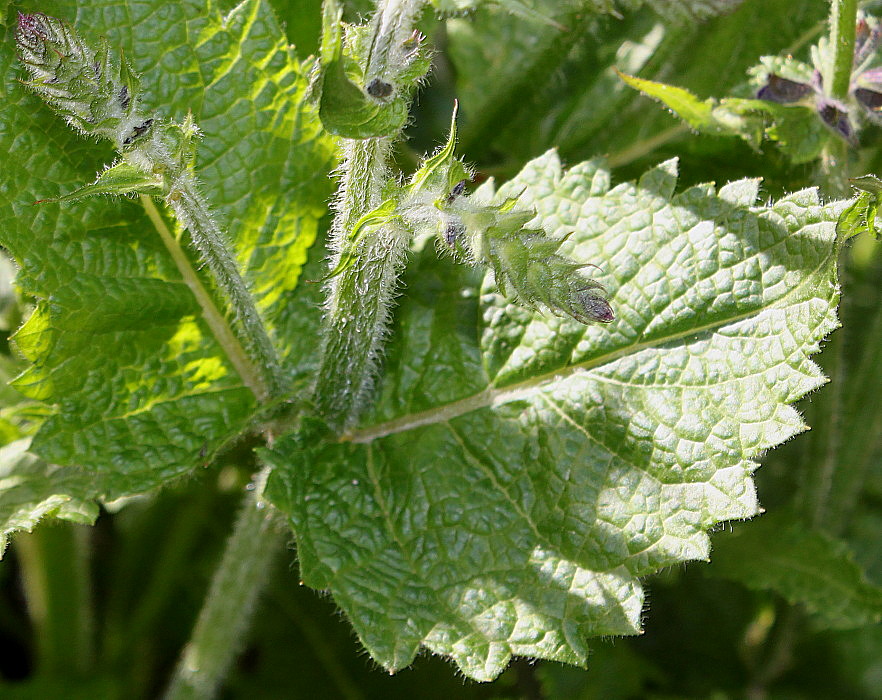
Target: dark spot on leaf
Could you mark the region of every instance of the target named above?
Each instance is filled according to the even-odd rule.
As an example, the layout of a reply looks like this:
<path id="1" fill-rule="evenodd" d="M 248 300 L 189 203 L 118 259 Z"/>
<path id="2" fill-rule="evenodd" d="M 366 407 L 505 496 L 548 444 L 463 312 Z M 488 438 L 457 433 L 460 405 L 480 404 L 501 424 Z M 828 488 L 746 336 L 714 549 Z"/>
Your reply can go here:
<path id="1" fill-rule="evenodd" d="M 123 85 L 120 89 L 118 95 L 118 101 L 122 109 L 128 109 L 130 102 L 130 97 L 129 92 L 127 86 Z"/>

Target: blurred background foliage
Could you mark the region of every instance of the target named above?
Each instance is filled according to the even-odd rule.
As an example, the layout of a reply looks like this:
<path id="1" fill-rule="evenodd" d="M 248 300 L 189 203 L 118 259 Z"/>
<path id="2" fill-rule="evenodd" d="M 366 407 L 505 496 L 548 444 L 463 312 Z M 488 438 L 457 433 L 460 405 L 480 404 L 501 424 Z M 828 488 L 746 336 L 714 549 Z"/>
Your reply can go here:
<path id="1" fill-rule="evenodd" d="M 460 153 L 477 167 L 480 178 L 508 179 L 528 160 L 555 146 L 566 164 L 605 155 L 619 183 L 672 156 L 681 158 L 681 188 L 700 182 L 762 176 L 765 197 L 825 183 L 816 163 L 793 166 L 771 143 L 756 151 L 739 139 L 692 134 L 677 118 L 619 80 L 613 69 L 688 89 L 702 98 L 732 94 L 761 55 L 790 54 L 807 60 L 808 48 L 826 32 L 827 2 L 786 0 L 745 0 L 734 12 L 699 23 L 670 24 L 648 9 L 602 17 L 571 3 L 538 3 L 552 22 L 524 19 L 490 5 L 440 21 L 427 14 L 424 29 L 436 50 L 433 72 L 415 102 L 407 140 L 397 148 L 398 163 L 404 172 L 445 139 L 453 98 L 460 100 Z M 843 629 L 770 591 L 749 589 L 730 568 L 696 562 L 647 580 L 651 608 L 642 637 L 594 641 L 587 671 L 549 663 L 516 662 L 494 683 L 482 685 L 462 680 L 444 660 L 422 656 L 413 666 L 391 678 L 371 662 L 330 600 L 289 584 L 297 569 L 290 557 L 279 560 L 276 575 L 262 601 L 250 642 L 231 674 L 223 698 L 622 698 L 882 698 L 882 625 L 870 623 Z M 100 518 L 95 528 L 55 524 L 18 537 L 0 567 L 0 673 L 3 698 L 150 698 L 158 695 L 190 630 L 250 469 L 247 445 L 226 457 L 229 465 L 152 499 L 138 500 Z M 799 406 L 813 430 L 766 456 L 756 478 L 761 501 L 770 514 L 784 512 L 850 552 L 869 580 L 882 585 L 882 403 L 877 399 L 882 385 L 882 257 L 873 242 L 859 239 L 842 255 L 842 328 L 829 339 L 819 360 L 832 382 Z M 319 44 L 321 0 L 271 0 L 301 58 L 314 53 Z M 6 338 L 29 308 L 10 286 L 14 269 L 0 260 L 0 378 L 9 379 L 20 370 Z M 882 129 L 868 126 L 849 155 L 848 175 L 882 171 Z M 65 660 L 65 649 L 96 638 L 95 654 L 103 673 L 83 676 Z M 754 523 L 734 523 L 714 536 L 715 551 L 723 556 Z M 0 430 L 12 431 L 3 412 L 28 410 L 4 383 L 0 389 Z M 346 3 L 349 20 L 366 16 L 372 3 L 362 0 Z M 44 624 L 51 615 L 70 621 L 66 626 Z M 315 246 L 314 265 L 323 258 L 322 246 Z"/>

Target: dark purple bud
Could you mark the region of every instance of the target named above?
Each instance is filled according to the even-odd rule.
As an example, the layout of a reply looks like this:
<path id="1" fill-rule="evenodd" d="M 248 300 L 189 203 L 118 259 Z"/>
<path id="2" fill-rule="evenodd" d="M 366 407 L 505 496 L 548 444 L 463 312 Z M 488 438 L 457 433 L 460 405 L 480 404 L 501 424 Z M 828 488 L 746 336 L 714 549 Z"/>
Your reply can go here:
<path id="1" fill-rule="evenodd" d="M 858 87 L 853 90 L 853 94 L 856 100 L 865 111 L 868 117 L 877 124 L 882 122 L 882 92 L 866 88 Z"/>
<path id="2" fill-rule="evenodd" d="M 817 103 L 818 112 L 822 120 L 825 124 L 836 132 L 843 138 L 850 143 L 854 143 L 854 132 L 848 114 L 846 107 L 837 101 L 827 98 L 819 97 Z"/>
<path id="3" fill-rule="evenodd" d="M 41 21 L 41 15 L 35 14 L 30 15 L 19 13 L 18 18 L 17 36 L 19 41 L 31 44 L 45 40 L 49 32 L 47 28 Z"/>
<path id="4" fill-rule="evenodd" d="M 149 130 L 154 120 L 151 118 L 145 120 L 142 124 L 134 127 L 132 131 L 132 135 L 123 140 L 123 144 L 128 145 L 132 144 L 137 139 Z"/>
<path id="5" fill-rule="evenodd" d="M 784 104 L 796 102 L 801 100 L 814 92 L 813 87 L 809 84 L 793 81 L 774 74 L 769 74 L 767 84 L 760 89 L 757 93 L 757 98 L 763 100 Z"/>
<path id="6" fill-rule="evenodd" d="M 859 102 L 870 111 L 877 112 L 882 108 L 882 92 L 877 91 L 865 88 L 856 88 L 854 91 L 854 95 Z"/>
<path id="7" fill-rule="evenodd" d="M 446 199 L 446 204 L 452 204 L 457 198 L 463 194 L 467 181 L 464 179 L 458 182 L 452 189 L 448 195 Z"/>
<path id="8" fill-rule="evenodd" d="M 465 227 L 462 222 L 457 219 L 448 221 L 445 232 L 445 242 L 449 247 L 454 248 L 456 244 L 457 239 L 465 233 Z"/>
<path id="9" fill-rule="evenodd" d="M 577 272 L 569 280 L 569 291 L 563 299 L 556 299 L 560 309 L 581 323 L 588 323 L 595 322 L 608 323 L 614 320 L 614 313 L 606 298 L 606 293 L 603 287 L 593 279 L 584 277 Z"/>
<path id="10" fill-rule="evenodd" d="M 575 319 L 583 323 L 595 322 L 608 323 L 612 322 L 615 317 L 612 308 L 606 299 L 593 290 L 584 290 L 575 294 L 574 302 L 569 310 Z"/>

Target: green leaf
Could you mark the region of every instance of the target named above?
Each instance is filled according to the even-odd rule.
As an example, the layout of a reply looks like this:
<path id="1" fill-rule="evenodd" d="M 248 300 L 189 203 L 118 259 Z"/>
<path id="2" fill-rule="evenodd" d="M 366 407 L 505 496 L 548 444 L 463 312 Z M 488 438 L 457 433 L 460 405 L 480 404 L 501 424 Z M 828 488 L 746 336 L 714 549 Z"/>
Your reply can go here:
<path id="1" fill-rule="evenodd" d="M 651 12 L 628 13 L 620 20 L 598 18 L 586 12 L 574 18 L 563 14 L 569 5 L 555 3 L 551 16 L 571 31 L 564 32 L 486 8 L 465 17 L 448 20 L 448 54 L 456 70 L 455 93 L 461 104 L 462 152 L 472 159 L 505 164 L 512 174 L 527 160 L 554 146 L 569 163 L 610 152 L 611 163 L 660 160 L 652 151 L 663 147 L 668 154 L 675 137 L 693 151 L 712 151 L 715 171 L 725 170 L 731 179 L 761 171 L 770 175 L 771 161 L 749 157 L 739 142 L 690 137 L 664 110 L 649 111 L 642 96 L 626 87 L 615 74 L 613 68 L 645 78 L 674 83 L 702 95 L 725 94 L 744 81 L 745 70 L 757 63 L 757 56 L 778 52 L 798 42 L 824 19 L 826 5 L 783 0 L 745 0 L 734 13 L 717 21 L 665 25 Z M 698 172 L 693 178 L 709 177 Z"/>
<path id="2" fill-rule="evenodd" d="M 112 157 L 106 148 L 83 141 L 19 84 L 9 30 L 0 50 L 0 67 L 4 76 L 0 139 L 10 156 L 0 175 L 0 238 L 21 268 L 17 281 L 22 290 L 37 298 L 37 309 L 14 341 L 33 366 L 16 382 L 21 392 L 57 407 L 34 439 L 32 450 L 48 462 L 85 467 L 107 477 L 98 496 L 110 498 L 141 492 L 210 462 L 214 454 L 247 427 L 256 404 L 200 315 L 199 308 L 144 210 L 132 201 L 107 199 L 31 205 L 34 200 L 56 197 L 89 180 Z M 296 305 L 289 302 L 326 209 L 333 145 L 306 99 L 308 65 L 297 62 L 265 0 L 246 0 L 224 17 L 214 5 L 193 1 L 170 5 L 157 1 L 125 6 L 108 2 L 58 3 L 45 11 L 76 22 L 87 38 L 105 37 L 141 74 L 143 107 L 184 125 L 191 110 L 205 137 L 196 146 L 195 168 L 204 192 L 227 227 L 242 267 L 289 374 L 297 374 L 305 360 L 291 355 L 301 323 Z"/>
<path id="3" fill-rule="evenodd" d="M 848 629 L 882 622 L 882 587 L 869 583 L 845 543 L 810 527 L 789 513 L 782 511 L 763 516 L 754 522 L 736 527 L 733 533 L 718 536 L 715 540 L 712 563 L 707 573 L 739 582 L 754 590 L 773 590 L 792 604 L 803 604 L 823 629 Z"/>
<path id="4" fill-rule="evenodd" d="M 868 233 L 878 240 L 882 234 L 876 223 L 879 203 L 879 197 L 882 192 L 882 180 L 872 175 L 867 175 L 849 179 L 850 184 L 860 192 L 853 203 L 843 211 L 839 218 L 838 227 L 839 234 L 844 240 L 864 232 Z"/>
<path id="5" fill-rule="evenodd" d="M 58 197 L 49 198 L 41 201 L 62 202 L 73 201 L 96 195 L 123 195 L 139 193 L 148 194 L 158 194 L 162 192 L 162 182 L 160 178 L 152 177 L 145 174 L 140 170 L 125 162 L 119 162 L 107 168 L 101 172 L 95 182 Z"/>
<path id="6" fill-rule="evenodd" d="M 811 161 L 819 157 L 824 146 L 832 136 L 824 128 L 820 120 L 816 117 L 814 107 L 805 105 L 784 105 L 758 99 L 729 98 L 700 100 L 686 89 L 619 73 L 620 78 L 628 85 L 661 102 L 676 113 L 694 130 L 711 135 L 726 135 L 740 137 L 757 149 L 764 137 L 776 142 L 795 164 Z"/>
<path id="7" fill-rule="evenodd" d="M 577 262 L 598 264 L 618 320 L 607 327 L 589 326 L 524 311 L 499 295 L 488 280 L 482 292 L 443 262 L 425 263 L 408 280 L 376 407 L 345 443 L 325 444 L 308 435 L 283 437 L 266 456 L 275 466 L 267 496 L 291 519 L 304 583 L 331 592 L 373 657 L 391 671 L 408 665 L 421 647 L 452 658 L 467 676 L 485 681 L 499 674 L 513 654 L 585 664 L 588 636 L 638 633 L 645 603 L 639 578 L 676 563 L 709 557 L 707 529 L 722 521 L 756 514 L 752 458 L 806 428 L 790 403 L 825 382 L 809 356 L 836 325 L 836 217 L 842 205 L 822 206 L 814 190 L 799 192 L 767 207 L 755 204 L 759 182 L 745 179 L 719 189 L 704 184 L 674 195 L 675 165 L 668 162 L 634 182 L 610 189 L 609 174 L 596 163 L 583 163 L 565 172 L 552 151 L 534 161 L 496 194 L 499 202 L 524 190 L 518 201 L 537 210 L 533 224 L 558 239 L 570 234 L 561 249 Z"/>
<path id="8" fill-rule="evenodd" d="M 93 524 L 98 515 L 98 506 L 94 499 L 103 493 L 106 476 L 78 467 L 61 467 L 48 464 L 28 451 L 30 439 L 22 439 L 0 448 L 0 556 L 5 550 L 10 534 L 22 530 L 30 532 L 41 518 L 51 516 L 78 523 Z"/>

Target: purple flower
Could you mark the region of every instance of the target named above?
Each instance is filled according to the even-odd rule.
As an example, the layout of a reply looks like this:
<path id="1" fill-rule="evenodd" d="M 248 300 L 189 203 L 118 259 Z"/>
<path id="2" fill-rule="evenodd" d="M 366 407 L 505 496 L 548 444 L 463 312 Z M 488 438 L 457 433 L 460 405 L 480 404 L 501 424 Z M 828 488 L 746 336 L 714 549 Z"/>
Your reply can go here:
<path id="1" fill-rule="evenodd" d="M 756 92 L 756 98 L 781 104 L 803 103 L 814 106 L 820 119 L 831 129 L 851 144 L 856 144 L 855 126 L 849 113 L 848 105 L 825 94 L 822 74 L 816 68 L 809 82 L 795 81 L 774 73 L 768 73 L 766 84 Z M 866 20 L 862 18 L 857 23 L 852 77 L 849 90 L 849 96 L 873 123 L 882 124 L 882 67 L 868 68 L 882 40 L 882 23 L 871 28 Z"/>

